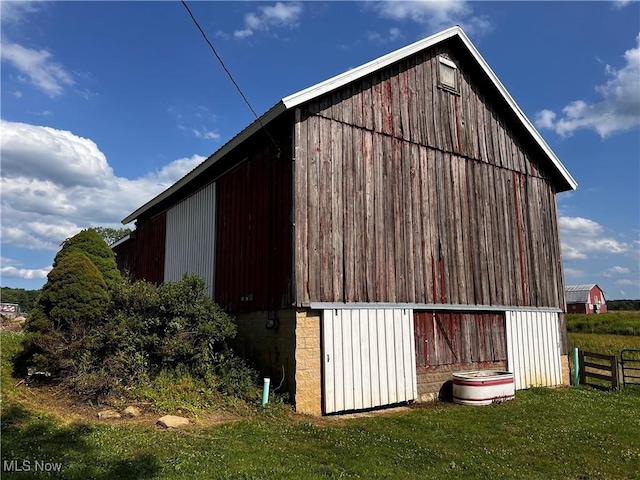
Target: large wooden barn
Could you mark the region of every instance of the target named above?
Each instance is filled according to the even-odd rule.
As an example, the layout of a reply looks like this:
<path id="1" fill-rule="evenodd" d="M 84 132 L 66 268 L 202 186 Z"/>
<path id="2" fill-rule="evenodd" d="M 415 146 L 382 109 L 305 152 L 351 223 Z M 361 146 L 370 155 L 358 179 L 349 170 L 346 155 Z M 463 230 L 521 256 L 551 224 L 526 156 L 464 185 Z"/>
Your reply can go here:
<path id="1" fill-rule="evenodd" d="M 191 271 L 205 277 L 211 297 L 235 316 L 239 327 L 236 349 L 252 359 L 263 373 L 292 394 L 297 411 L 315 414 L 332 413 L 435 398 L 454 370 L 507 369 L 515 373 L 516 388 L 560 384 L 568 380 L 563 274 L 555 193 L 576 188 L 576 183 L 460 28 L 453 27 L 285 98 L 175 184 L 124 219 L 123 224 L 136 220 L 136 229 L 129 238 L 114 247 L 120 268 L 152 282 L 174 281 Z"/>

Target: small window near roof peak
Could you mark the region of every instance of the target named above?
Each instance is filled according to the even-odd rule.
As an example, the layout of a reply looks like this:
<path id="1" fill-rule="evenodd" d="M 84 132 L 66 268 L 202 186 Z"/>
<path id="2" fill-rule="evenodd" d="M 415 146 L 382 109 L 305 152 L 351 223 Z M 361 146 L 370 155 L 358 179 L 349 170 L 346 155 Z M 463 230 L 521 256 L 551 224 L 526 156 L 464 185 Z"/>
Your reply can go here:
<path id="1" fill-rule="evenodd" d="M 451 60 L 443 56 L 439 56 L 439 86 L 457 93 L 458 91 L 456 71 L 458 66 Z"/>

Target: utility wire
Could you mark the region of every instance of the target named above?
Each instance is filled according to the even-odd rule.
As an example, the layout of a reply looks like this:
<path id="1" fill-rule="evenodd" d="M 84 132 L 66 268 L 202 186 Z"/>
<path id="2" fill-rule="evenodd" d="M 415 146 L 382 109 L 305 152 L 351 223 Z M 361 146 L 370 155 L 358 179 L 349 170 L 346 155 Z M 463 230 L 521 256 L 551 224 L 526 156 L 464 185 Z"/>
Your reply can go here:
<path id="1" fill-rule="evenodd" d="M 192 20 L 213 52 L 224 70 L 251 111 L 260 125 L 276 148 L 278 152 L 278 156 L 280 156 L 281 150 L 254 110 L 246 97 L 227 68 L 213 45 L 208 38 L 185 1 L 186 0 L 181 0 L 181 2 L 189 14 Z"/>

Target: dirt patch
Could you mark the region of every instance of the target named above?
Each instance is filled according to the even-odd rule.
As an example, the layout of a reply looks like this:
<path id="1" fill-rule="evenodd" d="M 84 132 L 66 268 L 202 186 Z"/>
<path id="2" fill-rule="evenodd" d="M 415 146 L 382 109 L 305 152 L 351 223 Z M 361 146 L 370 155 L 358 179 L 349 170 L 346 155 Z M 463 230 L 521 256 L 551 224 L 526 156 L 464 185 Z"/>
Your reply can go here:
<path id="1" fill-rule="evenodd" d="M 135 426 L 155 428 L 157 419 L 167 412 L 157 412 L 149 408 L 150 404 L 142 402 L 126 402 L 122 408 L 115 408 L 111 405 L 87 401 L 80 401 L 66 389 L 59 386 L 49 385 L 29 386 L 22 380 L 16 380 L 16 387 L 19 397 L 19 401 L 25 408 L 50 415 L 63 424 L 79 423 L 90 424 L 102 424 L 106 423 L 121 426 Z M 189 417 L 191 424 L 189 428 L 197 428 L 224 424 L 239 421 L 240 417 L 227 412 L 209 412 L 195 418 Z M 100 411 L 107 409 L 114 409 L 122 414 L 125 407 L 133 404 L 141 410 L 141 414 L 136 417 L 130 417 L 123 415 L 119 418 L 100 420 L 97 416 Z"/>

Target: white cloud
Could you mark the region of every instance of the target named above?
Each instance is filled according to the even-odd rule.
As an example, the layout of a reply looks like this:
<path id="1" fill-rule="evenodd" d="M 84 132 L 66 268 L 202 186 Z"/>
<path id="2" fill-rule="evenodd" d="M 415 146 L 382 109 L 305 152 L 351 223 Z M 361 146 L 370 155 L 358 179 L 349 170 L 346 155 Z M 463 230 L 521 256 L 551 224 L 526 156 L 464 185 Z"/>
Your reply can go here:
<path id="1" fill-rule="evenodd" d="M 14 1 L 2 1 L 0 4 L 3 32 L 0 42 L 0 57 L 2 61 L 10 64 L 22 75 L 18 77 L 29 81 L 36 87 L 51 97 L 55 97 L 61 95 L 66 87 L 76 84 L 73 76 L 59 63 L 54 61 L 52 53 L 46 49 L 33 49 L 13 42 L 8 38 L 6 33 L 7 27 L 15 27 L 26 23 L 26 18 L 31 14 L 39 12 L 46 2 Z M 21 92 L 13 93 L 19 98 L 23 96 Z"/>
<path id="2" fill-rule="evenodd" d="M 379 33 L 370 31 L 366 33 L 367 40 L 383 44 L 385 43 L 392 42 L 402 37 L 400 29 L 395 27 L 389 29 L 388 34 L 382 35 Z"/>
<path id="3" fill-rule="evenodd" d="M 544 109 L 536 114 L 535 118 L 535 122 L 536 126 L 540 128 L 553 129 L 554 127 L 554 121 L 558 114 L 550 110 Z"/>
<path id="4" fill-rule="evenodd" d="M 606 277 L 610 277 L 614 276 L 627 274 L 631 272 L 628 268 L 619 266 L 614 266 L 605 271 L 603 274 Z"/>
<path id="5" fill-rule="evenodd" d="M 583 100 L 576 100 L 570 103 L 561 110 L 563 114 L 559 119 L 555 112 L 547 109 L 541 111 L 536 114 L 536 126 L 553 130 L 561 136 L 569 136 L 579 129 L 588 129 L 596 131 L 603 140 L 613 133 L 627 131 L 640 126 L 640 33 L 636 38 L 636 47 L 626 51 L 624 55 L 625 63 L 619 70 L 607 64 L 605 70 L 606 75 L 610 77 L 606 83 L 595 87 L 596 92 L 602 96 L 603 100 L 596 103 L 589 103 Z"/>
<path id="6" fill-rule="evenodd" d="M 243 30 L 238 30 L 234 31 L 234 37 L 238 39 L 243 39 L 253 35 L 253 31 L 250 29 L 241 29 Z"/>
<path id="7" fill-rule="evenodd" d="M 581 270 L 567 267 L 565 267 L 564 270 L 565 275 L 571 277 L 581 277 L 585 275 L 585 272 Z"/>
<path id="8" fill-rule="evenodd" d="M 198 155 L 173 161 L 159 170 L 134 179 L 119 177 L 115 175 L 105 156 L 92 140 L 77 136 L 70 132 L 51 128 L 0 120 L 0 126 L 3 132 L 0 148 L 3 163 L 0 184 L 2 192 L 1 207 L 2 222 L 1 231 L 2 243 L 19 247 L 56 251 L 64 239 L 89 226 L 106 226 L 119 227 L 121 219 L 175 182 L 206 158 Z"/>
<path id="9" fill-rule="evenodd" d="M 617 285 L 623 285 L 636 286 L 640 285 L 640 279 L 620 279 L 622 280 L 618 280 L 614 283 Z"/>
<path id="10" fill-rule="evenodd" d="M 627 6 L 632 3 L 633 3 L 633 0 L 614 0 L 613 3 L 613 5 L 614 9 L 619 10 Z"/>
<path id="11" fill-rule="evenodd" d="M 14 91 L 16 92 L 13 92 L 14 97 L 17 98 L 22 98 L 23 95 L 22 92 L 18 91 Z"/>
<path id="12" fill-rule="evenodd" d="M 51 53 L 44 49 L 36 50 L 3 40 L 1 46 L 0 53 L 2 60 L 10 63 L 20 72 L 25 75 L 30 79 L 31 83 L 53 98 L 62 94 L 65 86 L 69 86 L 75 83 L 71 75 L 66 71 L 62 65 L 53 61 Z"/>
<path id="13" fill-rule="evenodd" d="M 39 269 L 28 269 L 18 268 L 11 266 L 2 266 L 0 269 L 0 275 L 6 277 L 14 278 L 31 279 L 35 279 L 46 278 L 52 267 L 43 268 Z"/>
<path id="14" fill-rule="evenodd" d="M 244 20 L 245 28 L 234 31 L 234 37 L 240 39 L 246 38 L 252 35 L 256 32 L 267 32 L 275 28 L 297 28 L 303 8 L 302 4 L 298 2 L 276 2 L 273 6 L 258 7 L 257 11 L 246 14 Z"/>
<path id="15" fill-rule="evenodd" d="M 433 33 L 455 25 L 460 25 L 468 34 L 482 34 L 491 30 L 491 24 L 486 17 L 473 15 L 473 9 L 468 1 L 458 0 L 449 0 L 437 1 L 424 0 L 420 1 L 390 1 L 376 2 L 369 4 L 381 17 L 399 21 L 410 20 L 415 22 L 426 28 L 426 33 Z"/>
<path id="16" fill-rule="evenodd" d="M 205 129 L 193 129 L 193 132 L 196 137 L 202 139 L 208 139 L 219 140 L 221 135 L 217 132 L 213 131 L 209 131 Z"/>
<path id="17" fill-rule="evenodd" d="M 0 4 L 0 16 L 2 25 L 5 26 L 13 24 L 20 24 L 28 14 L 35 13 L 41 10 L 46 3 L 42 1 L 2 1 Z"/>
<path id="18" fill-rule="evenodd" d="M 575 260 L 588 259 L 590 254 L 623 254 L 629 252 L 632 247 L 628 244 L 617 240 L 607 235 L 604 228 L 598 223 L 588 219 L 580 217 L 572 217 L 560 216 L 559 221 L 562 245 L 563 260 Z"/>

